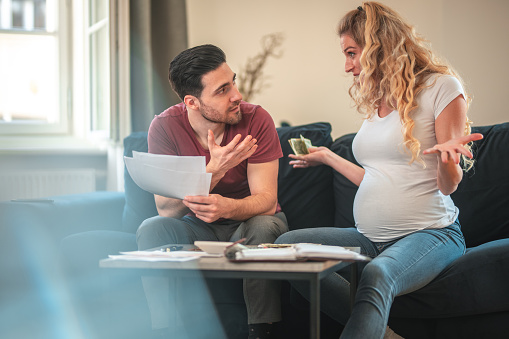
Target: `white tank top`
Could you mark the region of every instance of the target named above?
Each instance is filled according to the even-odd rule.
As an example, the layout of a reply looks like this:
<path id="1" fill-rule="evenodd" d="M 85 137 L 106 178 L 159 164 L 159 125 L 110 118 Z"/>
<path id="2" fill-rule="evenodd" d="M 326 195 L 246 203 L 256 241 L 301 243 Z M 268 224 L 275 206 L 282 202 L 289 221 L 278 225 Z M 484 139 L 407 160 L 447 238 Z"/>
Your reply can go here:
<path id="1" fill-rule="evenodd" d="M 355 138 L 352 145 L 355 158 L 366 171 L 355 197 L 353 211 L 357 229 L 373 242 L 386 242 L 426 228 L 443 228 L 455 222 L 459 212 L 449 195 L 445 196 L 439 191 L 437 183 L 437 154 L 423 155 L 426 168 L 417 162 L 409 163 L 411 156 L 403 144 L 402 125 L 397 111 L 393 111 L 388 116 L 381 118 L 377 115 L 370 119 L 365 120 Z M 413 135 L 420 141 L 422 150 L 432 147 L 436 144 L 435 119 L 452 100 L 464 93 L 460 82 L 454 77 L 446 75 L 432 75 L 426 84 L 432 84 L 436 78 L 437 82 L 432 87 L 423 89 L 417 98 L 418 106 L 412 114 L 415 124 Z"/>

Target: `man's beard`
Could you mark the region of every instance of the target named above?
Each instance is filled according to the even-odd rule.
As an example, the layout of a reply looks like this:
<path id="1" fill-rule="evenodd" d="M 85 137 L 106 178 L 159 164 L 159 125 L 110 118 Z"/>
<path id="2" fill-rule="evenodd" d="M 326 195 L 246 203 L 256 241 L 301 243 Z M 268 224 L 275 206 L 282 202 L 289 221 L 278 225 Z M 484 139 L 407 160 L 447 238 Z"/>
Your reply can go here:
<path id="1" fill-rule="evenodd" d="M 241 121 L 242 117 L 242 113 L 240 112 L 240 108 L 235 112 L 231 112 L 231 108 L 232 109 L 240 104 L 240 101 L 231 106 L 225 116 L 224 114 L 219 113 L 219 111 L 211 107 L 206 105 L 200 101 L 201 105 L 200 113 L 201 113 L 203 118 L 211 122 L 216 123 L 224 123 L 229 125 L 233 125 L 237 124 Z"/>

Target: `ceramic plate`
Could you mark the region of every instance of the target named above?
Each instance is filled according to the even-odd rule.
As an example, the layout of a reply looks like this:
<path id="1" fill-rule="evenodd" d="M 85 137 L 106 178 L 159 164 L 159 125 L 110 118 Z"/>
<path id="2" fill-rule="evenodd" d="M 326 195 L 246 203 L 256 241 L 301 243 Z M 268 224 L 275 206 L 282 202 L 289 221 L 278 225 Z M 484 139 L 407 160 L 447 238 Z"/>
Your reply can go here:
<path id="1" fill-rule="evenodd" d="M 208 241 L 196 241 L 195 240 L 194 245 L 198 247 L 203 251 L 212 254 L 223 254 L 226 247 L 234 243 L 232 242 Z"/>

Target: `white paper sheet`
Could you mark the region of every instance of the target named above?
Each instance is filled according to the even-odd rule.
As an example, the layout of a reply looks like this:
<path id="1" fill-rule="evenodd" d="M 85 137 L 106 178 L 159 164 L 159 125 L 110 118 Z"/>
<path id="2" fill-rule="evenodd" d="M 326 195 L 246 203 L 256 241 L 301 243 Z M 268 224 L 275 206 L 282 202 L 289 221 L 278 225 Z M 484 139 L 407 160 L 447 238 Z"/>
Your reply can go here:
<path id="1" fill-rule="evenodd" d="M 110 259 L 120 260 L 135 261 L 180 261 L 178 262 L 193 260 L 203 257 L 218 257 L 221 255 L 215 255 L 209 254 L 205 252 L 195 251 L 173 251 L 169 252 L 161 251 L 132 251 L 128 252 L 120 252 L 120 255 L 109 255 Z"/>
<path id="2" fill-rule="evenodd" d="M 145 261 L 154 262 L 163 261 L 182 262 L 194 260 L 198 259 L 198 257 L 165 257 L 167 258 L 161 257 L 144 257 L 125 255 L 109 255 L 110 260 L 111 259 L 117 260 L 134 261 Z"/>
<path id="3" fill-rule="evenodd" d="M 209 193 L 212 173 L 205 173 L 205 157 L 183 157 L 159 155 L 146 155 L 149 153 L 133 152 L 133 158 L 128 157 L 124 157 L 125 164 L 131 177 L 136 184 L 143 189 L 154 194 L 172 198 L 182 199 L 186 196 L 207 196 Z"/>
<path id="4" fill-rule="evenodd" d="M 170 170 L 188 172 L 205 173 L 206 169 L 205 157 L 201 156 L 177 156 L 157 154 L 149 154 L 151 153 L 133 151 L 133 159 L 138 162 L 149 165 Z"/>

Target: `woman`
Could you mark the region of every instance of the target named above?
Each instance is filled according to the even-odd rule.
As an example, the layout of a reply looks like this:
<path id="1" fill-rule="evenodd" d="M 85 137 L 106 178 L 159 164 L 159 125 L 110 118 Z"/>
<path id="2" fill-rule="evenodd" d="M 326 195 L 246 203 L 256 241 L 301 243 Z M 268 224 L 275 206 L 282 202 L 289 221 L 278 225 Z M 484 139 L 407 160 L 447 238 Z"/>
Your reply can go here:
<path id="1" fill-rule="evenodd" d="M 311 242 L 332 245 L 361 247 L 361 253 L 375 258 L 363 268 L 356 299 L 351 315 L 348 308 L 349 285 L 345 269 L 326 277 L 322 283 L 322 310 L 345 325 L 341 338 L 383 338 L 386 331 L 390 307 L 395 296 L 412 292 L 428 284 L 449 264 L 465 252 L 465 244 L 458 220 L 458 211 L 449 195 L 455 191 L 462 177 L 462 167 L 469 168 L 472 164 L 472 155 L 467 144 L 483 137 L 479 134 L 470 134 L 470 123 L 466 115 L 468 102 L 461 80 L 449 66 L 436 58 L 424 40 L 395 11 L 379 3 L 365 2 L 362 7 L 349 12 L 340 22 L 338 29 L 342 51 L 346 57 L 345 71 L 353 74 L 354 80 L 349 92 L 360 112 L 365 114 L 365 120 L 353 142 L 353 152 L 361 167 L 346 160 L 324 147 L 311 148 L 309 155 L 290 155 L 294 169 L 324 164 L 331 167 L 359 186 L 354 203 L 355 228 L 316 228 L 292 231 L 279 237 L 277 243 Z"/>

